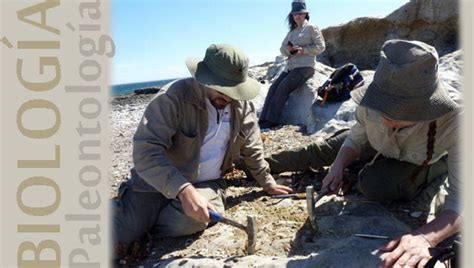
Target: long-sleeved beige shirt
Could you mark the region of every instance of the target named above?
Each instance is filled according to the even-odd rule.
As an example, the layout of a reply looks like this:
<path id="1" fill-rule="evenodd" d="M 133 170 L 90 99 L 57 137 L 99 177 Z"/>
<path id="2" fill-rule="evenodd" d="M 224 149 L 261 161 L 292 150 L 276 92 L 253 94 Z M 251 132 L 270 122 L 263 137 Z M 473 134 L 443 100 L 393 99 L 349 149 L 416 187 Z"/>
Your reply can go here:
<path id="1" fill-rule="evenodd" d="M 287 70 L 291 70 L 295 68 L 306 67 L 314 67 L 316 62 L 316 56 L 321 53 L 325 50 L 325 42 L 322 34 L 318 27 L 310 24 L 305 20 L 302 26 L 289 31 L 282 43 L 280 49 L 282 55 L 288 56 Z M 288 40 L 295 46 L 299 46 L 303 48 L 303 54 L 299 54 L 291 55 L 288 49 Z"/>
<path id="2" fill-rule="evenodd" d="M 194 78 L 188 78 L 175 81 L 163 87 L 147 107 L 133 139 L 133 153 L 134 167 L 131 171 L 131 183 L 134 190 L 142 192 L 159 192 L 169 199 L 176 198 L 179 191 L 189 184 L 197 182 L 201 148 L 208 128 L 208 113 L 205 101 L 206 95 L 204 90 Z M 231 101 L 231 123 L 230 138 L 225 154 L 221 169 L 222 175 L 233 167 L 233 163 L 242 156 L 252 175 L 263 188 L 267 189 L 276 183 L 269 171 L 268 163 L 264 159 L 263 145 L 254 106 L 250 101 Z"/>
<path id="3" fill-rule="evenodd" d="M 421 122 L 409 127 L 404 128 L 397 131 L 383 125 L 381 116 L 378 112 L 362 106 L 358 106 L 356 110 L 356 124 L 352 127 L 348 136 L 342 146 L 346 146 L 351 148 L 358 153 L 360 153 L 364 145 L 368 143 L 383 156 L 420 165 L 425 161 L 427 154 L 427 134 L 429 126 L 429 122 Z M 437 124 L 433 156 L 429 164 L 436 162 L 447 153 L 448 175 L 449 182 L 448 195 L 443 209 L 453 210 L 460 215 L 460 170 L 461 154 L 459 150 L 459 146 L 461 142 L 459 130 L 460 128 L 460 121 L 459 121 L 461 110 L 459 109 L 444 115 L 436 120 Z"/>

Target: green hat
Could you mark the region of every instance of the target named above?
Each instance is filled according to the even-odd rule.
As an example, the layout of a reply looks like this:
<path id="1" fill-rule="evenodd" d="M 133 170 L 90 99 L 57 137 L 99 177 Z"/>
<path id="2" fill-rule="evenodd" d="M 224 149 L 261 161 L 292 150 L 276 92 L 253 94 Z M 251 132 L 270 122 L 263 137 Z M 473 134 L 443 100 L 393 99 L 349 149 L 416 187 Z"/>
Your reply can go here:
<path id="1" fill-rule="evenodd" d="M 438 69 L 438 55 L 434 47 L 419 41 L 395 40 L 387 40 L 382 47 L 380 60 L 374 75 L 373 81 L 368 85 L 352 91 L 351 95 L 355 102 L 361 105 L 378 111 L 384 114 L 391 119 L 398 120 L 418 122 L 423 121 L 430 121 L 440 117 L 445 114 L 458 108 L 458 104 L 453 101 L 448 95 L 447 84 L 439 78 Z"/>
<path id="2" fill-rule="evenodd" d="M 231 45 L 221 44 L 212 44 L 207 48 L 205 56 L 203 60 L 192 58 L 186 59 L 186 64 L 191 74 L 198 82 L 223 94 L 235 100 L 247 100 L 252 99 L 257 96 L 260 88 L 260 83 L 253 79 L 247 76 L 249 64 L 247 56 L 241 51 Z"/>

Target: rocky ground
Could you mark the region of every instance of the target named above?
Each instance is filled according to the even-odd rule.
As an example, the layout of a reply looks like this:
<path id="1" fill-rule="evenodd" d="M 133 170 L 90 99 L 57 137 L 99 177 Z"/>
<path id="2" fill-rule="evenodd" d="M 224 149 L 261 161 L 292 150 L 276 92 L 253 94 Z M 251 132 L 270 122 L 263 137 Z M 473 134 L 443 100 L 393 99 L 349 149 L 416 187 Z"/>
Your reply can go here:
<path id="1" fill-rule="evenodd" d="M 225 215 L 245 224 L 247 215 L 255 216 L 257 223 L 257 246 L 256 255 L 246 256 L 246 235 L 241 230 L 219 223 L 199 234 L 187 237 L 158 239 L 149 245 L 149 256 L 135 265 L 146 267 L 159 267 L 167 265 L 172 267 L 204 265 L 220 267 L 224 266 L 271 265 L 294 264 L 298 266 L 310 263 L 321 265 L 330 264 L 323 257 L 332 251 L 337 243 L 349 239 L 347 243 L 362 243 L 351 236 L 356 232 L 387 234 L 394 231 L 393 236 L 423 223 L 428 215 L 428 211 L 424 211 L 409 204 L 374 204 L 363 199 L 355 190 L 345 197 L 334 197 L 323 198 L 322 204 L 316 212 L 321 219 L 318 234 L 310 226 L 306 210 L 306 199 L 274 199 L 264 194 L 254 181 L 246 178 L 245 173 L 237 171 L 227 176 L 230 185 L 227 191 L 227 210 Z M 154 95 L 128 95 L 111 99 L 111 150 L 114 154 L 109 172 L 111 196 L 115 193 L 117 186 L 129 177 L 129 170 L 132 165 L 132 136 L 147 104 Z M 276 129 L 264 130 L 262 136 L 267 154 L 303 146 L 321 137 L 307 135 L 303 126 L 286 125 Z M 303 173 L 285 173 L 275 177 L 281 182 L 290 185 L 296 190 L 302 193 L 307 185 L 314 185 L 318 191 L 326 170 L 322 169 Z M 387 241 L 383 240 L 370 241 L 363 244 L 368 246 L 367 252 L 371 252 Z M 377 230 L 377 225 L 382 226 L 396 225 L 394 230 Z M 341 215 L 356 215 L 348 222 L 341 222 Z M 382 215 L 375 215 L 362 211 L 379 211 Z M 134 259 L 129 259 L 124 264 L 134 263 Z M 340 226 L 334 226 L 334 222 L 340 222 Z"/>
<path id="2" fill-rule="evenodd" d="M 110 128 L 109 140 L 111 141 L 109 150 L 112 154 L 111 165 L 109 171 L 109 177 L 110 191 L 111 195 L 114 195 L 120 183 L 125 180 L 128 179 L 130 170 L 133 164 L 132 157 L 132 138 L 135 131 L 146 107 L 153 97 L 155 95 L 139 95 L 131 94 L 129 95 L 111 97 L 110 102 L 110 107 L 111 107 L 109 116 Z"/>
<path id="3" fill-rule="evenodd" d="M 147 250 L 144 257 L 134 247 L 121 264 L 144 267 L 376 267 L 380 259 L 379 247 L 387 243 L 388 239 L 370 239 L 354 236 L 359 233 L 395 237 L 423 224 L 428 219 L 433 217 L 434 201 L 430 207 L 424 195 L 410 203 L 395 203 L 381 204 L 368 201 L 354 189 L 345 196 L 330 196 L 322 198 L 315 207 L 316 225 L 309 222 L 307 212 L 307 204 L 305 199 L 274 199 L 264 194 L 252 179 L 247 178 L 244 172 L 236 171 L 227 176 L 229 183 L 225 216 L 245 224 L 248 216 L 254 216 L 257 223 L 257 241 L 255 255 L 246 256 L 247 235 L 238 229 L 219 223 L 196 235 L 178 238 L 148 239 L 149 243 L 140 245 Z M 443 51 L 439 67 L 441 79 L 447 82 L 450 95 L 457 100 L 461 90 L 461 76 L 463 63 L 461 51 L 445 54 L 456 49 L 456 44 L 451 42 L 453 36 L 445 34 L 454 32 L 452 18 L 456 17 L 456 9 L 444 7 L 454 5 L 455 1 L 428 0 L 411 1 L 380 22 L 370 18 L 355 20 L 344 25 L 323 30 L 327 39 L 327 54 L 333 52 L 340 56 L 342 51 L 349 51 L 349 59 L 338 59 L 343 62 L 352 61 L 364 67 L 363 62 L 358 62 L 351 48 L 352 39 L 345 37 L 341 39 L 335 38 L 353 30 L 371 34 L 378 31 L 367 31 L 364 22 L 380 28 L 388 19 L 390 24 L 401 24 L 397 31 L 381 31 L 384 38 L 354 36 L 367 47 L 368 38 L 377 53 L 356 49 L 363 55 L 359 58 L 372 60 L 368 66 L 374 66 L 380 45 L 385 39 L 404 35 L 432 36 L 425 34 L 433 31 L 438 33 L 430 43 Z M 347 128 L 355 123 L 354 111 L 356 104 L 351 100 L 341 103 L 327 104 L 322 108 L 318 101 L 316 91 L 334 69 L 327 65 L 317 62 L 315 74 L 306 84 L 292 93 L 283 111 L 281 119 L 282 127 L 264 131 L 262 135 L 266 154 L 299 147 L 331 135 L 341 128 Z M 110 150 L 113 156 L 109 172 L 111 197 L 115 195 L 118 185 L 129 177 L 129 171 L 132 166 L 132 137 L 145 108 L 154 95 L 136 94 L 111 98 L 111 109 L 109 117 L 111 125 Z M 250 68 L 249 75 L 263 83 L 260 93 L 253 101 L 257 110 L 261 109 L 269 87 L 285 67 L 284 58 L 278 57 L 274 61 Z M 318 170 L 274 175 L 280 182 L 291 186 L 298 192 L 304 192 L 305 186 L 312 185 L 318 192 L 327 167 Z M 372 80 L 374 71 L 369 70 L 361 72 L 367 84 Z M 349 177 L 356 177 L 359 167 L 353 167 L 348 173 Z M 419 25 L 420 17 L 430 23 Z M 414 31 L 405 31 L 406 26 Z M 418 23 L 415 29 L 411 23 Z"/>

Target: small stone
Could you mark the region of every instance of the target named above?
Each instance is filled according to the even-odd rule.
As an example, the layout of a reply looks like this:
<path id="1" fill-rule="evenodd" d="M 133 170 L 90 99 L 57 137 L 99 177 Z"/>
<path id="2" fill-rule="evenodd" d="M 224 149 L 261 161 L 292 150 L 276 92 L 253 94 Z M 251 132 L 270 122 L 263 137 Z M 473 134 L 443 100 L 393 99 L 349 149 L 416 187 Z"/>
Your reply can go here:
<path id="1" fill-rule="evenodd" d="M 285 199 L 284 199 L 277 204 L 276 206 L 279 207 L 289 207 L 293 205 L 293 203 L 291 199 L 289 198 Z"/>

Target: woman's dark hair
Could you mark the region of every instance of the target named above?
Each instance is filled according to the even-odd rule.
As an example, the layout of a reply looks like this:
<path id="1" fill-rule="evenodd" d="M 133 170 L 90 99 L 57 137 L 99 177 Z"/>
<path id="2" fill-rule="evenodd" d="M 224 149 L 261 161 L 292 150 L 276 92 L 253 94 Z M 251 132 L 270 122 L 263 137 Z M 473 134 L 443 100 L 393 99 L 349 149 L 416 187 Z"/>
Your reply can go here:
<path id="1" fill-rule="evenodd" d="M 297 26 L 297 24 L 293 18 L 293 16 L 291 12 L 287 17 L 288 23 L 288 24 L 290 31 L 295 29 Z M 306 13 L 305 19 L 309 21 L 310 18 L 309 13 Z"/>

